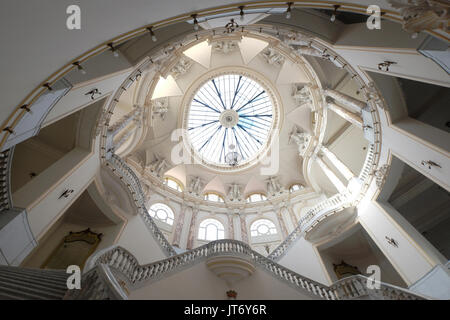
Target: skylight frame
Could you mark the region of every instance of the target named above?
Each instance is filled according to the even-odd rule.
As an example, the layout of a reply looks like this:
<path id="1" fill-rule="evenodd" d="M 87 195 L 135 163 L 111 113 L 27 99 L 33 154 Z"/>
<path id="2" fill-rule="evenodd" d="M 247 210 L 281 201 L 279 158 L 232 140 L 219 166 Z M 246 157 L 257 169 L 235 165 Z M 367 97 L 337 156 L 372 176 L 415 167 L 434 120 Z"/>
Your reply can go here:
<path id="1" fill-rule="evenodd" d="M 231 165 L 225 161 L 225 156 L 230 152 L 238 152 L 242 158 L 238 165 L 246 164 L 256 158 L 267 146 L 274 123 L 274 110 L 273 99 L 266 87 L 253 77 L 238 72 L 232 73 L 228 72 L 211 78 L 204 82 L 195 92 L 190 102 L 186 124 L 187 134 L 190 144 L 202 161 L 213 165 L 226 167 Z M 235 110 L 239 116 L 237 124 L 231 128 L 224 127 L 220 121 L 220 116 L 224 110 Z M 234 149 L 229 148 L 234 145 Z"/>

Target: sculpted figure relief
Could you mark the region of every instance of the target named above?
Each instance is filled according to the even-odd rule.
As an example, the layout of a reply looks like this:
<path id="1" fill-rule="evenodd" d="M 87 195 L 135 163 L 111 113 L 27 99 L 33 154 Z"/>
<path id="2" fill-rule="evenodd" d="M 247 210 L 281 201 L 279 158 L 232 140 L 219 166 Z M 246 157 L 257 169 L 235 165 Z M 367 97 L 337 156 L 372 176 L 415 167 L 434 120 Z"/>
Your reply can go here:
<path id="1" fill-rule="evenodd" d="M 289 136 L 289 143 L 293 142 L 297 144 L 298 146 L 299 155 L 303 157 L 305 155 L 307 147 L 310 141 L 311 137 L 308 133 L 304 132 L 301 131 L 298 127 L 294 127 Z"/>

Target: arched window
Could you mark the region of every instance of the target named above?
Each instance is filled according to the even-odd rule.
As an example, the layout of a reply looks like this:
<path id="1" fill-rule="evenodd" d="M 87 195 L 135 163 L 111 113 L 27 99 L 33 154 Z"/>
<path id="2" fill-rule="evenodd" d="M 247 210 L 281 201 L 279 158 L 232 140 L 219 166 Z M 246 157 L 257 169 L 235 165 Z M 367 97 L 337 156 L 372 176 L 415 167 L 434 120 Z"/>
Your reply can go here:
<path id="1" fill-rule="evenodd" d="M 260 193 L 256 193 L 247 197 L 246 200 L 248 202 L 256 202 L 260 201 L 267 200 L 267 198 L 264 194 Z"/>
<path id="2" fill-rule="evenodd" d="M 298 191 L 304 188 L 303 185 L 299 184 L 295 184 L 291 186 L 289 190 L 291 193 L 294 192 Z"/>
<path id="3" fill-rule="evenodd" d="M 164 180 L 166 185 L 171 188 L 181 192 L 183 189 L 181 185 L 178 181 L 173 178 L 169 177 L 165 177 L 165 179 Z"/>
<path id="4" fill-rule="evenodd" d="M 150 216 L 161 221 L 166 223 L 169 225 L 173 225 L 174 219 L 174 214 L 170 207 L 164 204 L 160 203 L 155 203 L 157 204 L 154 204 L 150 207 L 149 212 Z"/>
<path id="5" fill-rule="evenodd" d="M 224 239 L 224 226 L 218 220 L 214 219 L 205 219 L 205 220 L 201 222 L 199 228 L 198 239 L 202 240 L 211 241 L 217 240 Z"/>
<path id="6" fill-rule="evenodd" d="M 223 197 L 215 193 L 207 193 L 204 195 L 204 199 L 209 201 L 218 202 L 224 202 L 224 201 Z"/>
<path id="7" fill-rule="evenodd" d="M 277 234 L 277 230 L 276 227 L 273 222 L 267 219 L 259 219 L 252 223 L 251 228 L 250 226 L 251 236 L 253 237 L 260 236 L 264 236 Z"/>

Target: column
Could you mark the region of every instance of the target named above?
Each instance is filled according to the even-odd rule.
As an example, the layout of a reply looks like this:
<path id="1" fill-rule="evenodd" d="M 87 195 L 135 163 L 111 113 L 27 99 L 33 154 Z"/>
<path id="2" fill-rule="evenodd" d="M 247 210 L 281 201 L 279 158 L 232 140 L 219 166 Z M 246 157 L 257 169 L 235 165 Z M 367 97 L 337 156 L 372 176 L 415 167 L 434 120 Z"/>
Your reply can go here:
<path id="1" fill-rule="evenodd" d="M 192 215 L 189 227 L 189 232 L 187 244 L 186 249 L 191 250 L 189 249 L 193 249 L 194 241 L 196 233 L 196 223 L 198 212 L 199 211 L 198 208 L 193 208 L 192 211 Z"/>
<path id="2" fill-rule="evenodd" d="M 276 209 L 276 213 L 281 229 L 281 231 L 283 238 L 286 238 L 288 234 L 287 228 L 281 212 L 283 208 L 284 207 L 279 207 L 277 211 Z"/>
<path id="3" fill-rule="evenodd" d="M 348 167 L 337 158 L 335 154 L 330 151 L 329 149 L 324 146 L 321 146 L 321 150 L 323 153 L 333 164 L 345 178 L 348 182 L 352 177 L 353 179 L 354 175 Z"/>
<path id="4" fill-rule="evenodd" d="M 296 228 L 298 224 L 298 220 L 297 219 L 293 209 L 290 205 L 288 208 L 287 206 L 287 209 L 289 213 L 290 217 L 294 227 L 294 229 Z"/>
<path id="5" fill-rule="evenodd" d="M 227 215 L 228 221 L 228 238 L 230 239 L 234 239 L 234 226 L 233 217 L 233 213 L 229 212 Z"/>
<path id="6" fill-rule="evenodd" d="M 330 89 L 326 89 L 322 91 L 324 95 L 332 98 L 338 102 L 357 111 L 361 111 L 366 105 L 367 104 L 363 102 L 348 95 L 335 90 Z"/>
<path id="7" fill-rule="evenodd" d="M 328 102 L 327 106 L 329 110 L 331 110 L 344 119 L 355 125 L 357 127 L 361 129 L 362 129 L 363 125 L 363 121 L 361 117 L 357 114 L 353 113 L 338 105 L 333 102 Z"/>
<path id="8" fill-rule="evenodd" d="M 180 247 L 180 242 L 182 230 L 182 228 L 185 222 L 185 214 L 187 207 L 184 203 L 181 206 L 180 213 L 178 217 L 176 227 L 175 225 L 173 240 L 172 245 L 179 247 Z"/>
<path id="9" fill-rule="evenodd" d="M 339 192 L 343 192 L 346 190 L 346 186 L 344 186 L 344 185 L 334 173 L 323 161 L 319 156 L 318 158 L 317 156 L 316 161 L 326 175 L 337 189 Z"/>
<path id="10" fill-rule="evenodd" d="M 245 216 L 239 215 L 240 220 L 241 234 L 241 240 L 244 242 L 249 243 L 248 235 L 247 231 L 247 227 L 246 223 Z"/>

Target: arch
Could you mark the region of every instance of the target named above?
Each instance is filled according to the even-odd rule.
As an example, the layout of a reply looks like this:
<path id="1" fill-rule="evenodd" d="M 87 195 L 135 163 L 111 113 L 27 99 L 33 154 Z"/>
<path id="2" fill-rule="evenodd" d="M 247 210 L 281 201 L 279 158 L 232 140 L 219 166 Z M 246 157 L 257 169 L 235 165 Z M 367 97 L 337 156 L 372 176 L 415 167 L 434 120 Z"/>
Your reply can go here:
<path id="1" fill-rule="evenodd" d="M 151 217 L 165 223 L 169 225 L 173 225 L 175 219 L 173 210 L 170 207 L 163 203 L 157 202 L 159 203 L 154 203 L 149 209 L 148 211 Z"/>
<path id="2" fill-rule="evenodd" d="M 250 233 L 251 237 L 274 235 L 278 234 L 278 231 L 276 226 L 275 223 L 270 220 L 266 218 L 258 218 L 257 220 L 253 221 L 251 225 L 250 226 Z"/>
<path id="3" fill-rule="evenodd" d="M 223 239 L 225 238 L 225 229 L 223 223 L 218 220 L 214 218 L 207 218 L 200 222 L 198 230 L 198 238 L 199 240 L 208 241 L 213 241 Z"/>
<path id="4" fill-rule="evenodd" d="M 183 192 L 184 188 L 184 186 L 181 182 L 181 181 L 173 177 L 169 176 L 165 176 L 164 178 L 164 182 L 167 186 L 180 192 Z"/>
<path id="5" fill-rule="evenodd" d="M 267 200 L 267 196 L 265 194 L 261 193 L 251 193 L 253 194 L 249 194 L 246 198 L 246 201 L 247 203 L 263 201 Z"/>
<path id="6" fill-rule="evenodd" d="M 224 197 L 220 193 L 214 192 L 208 192 L 204 193 L 204 200 L 215 202 L 224 202 Z"/>

